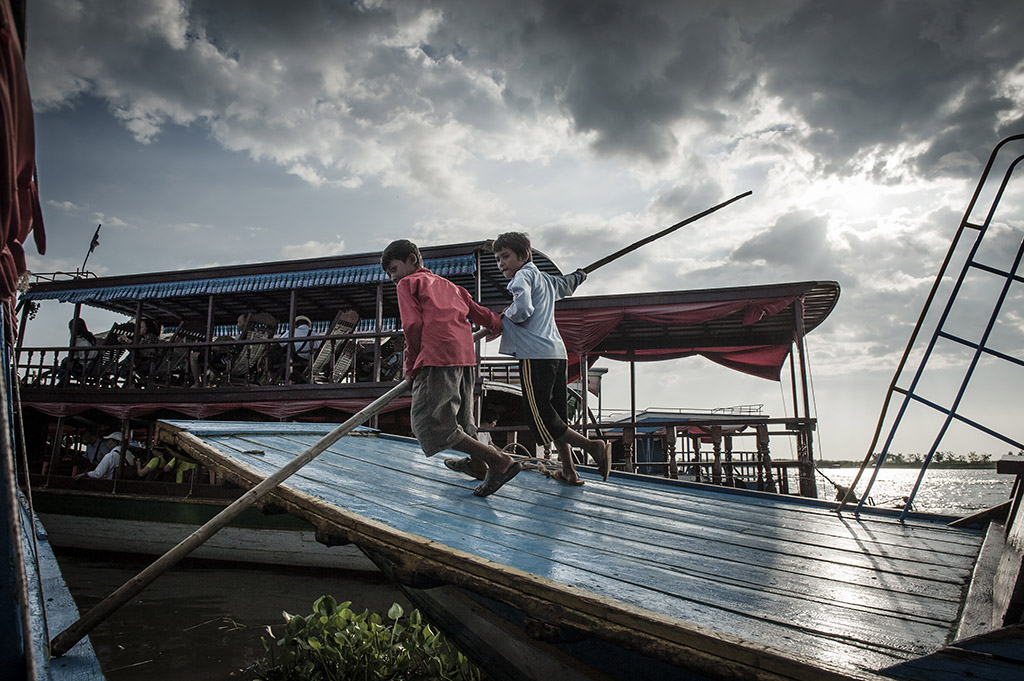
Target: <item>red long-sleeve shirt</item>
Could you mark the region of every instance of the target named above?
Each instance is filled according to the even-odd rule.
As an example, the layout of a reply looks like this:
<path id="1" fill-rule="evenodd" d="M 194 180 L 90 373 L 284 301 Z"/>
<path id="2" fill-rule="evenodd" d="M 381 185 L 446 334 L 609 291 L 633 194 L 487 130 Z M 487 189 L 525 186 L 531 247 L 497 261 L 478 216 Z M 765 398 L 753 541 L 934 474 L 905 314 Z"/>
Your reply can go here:
<path id="1" fill-rule="evenodd" d="M 422 267 L 400 279 L 397 285 L 398 302 L 406 341 L 405 374 L 412 377 L 421 366 L 474 366 L 477 360 L 469 321 L 485 327 L 493 334 L 500 333 L 502 325 L 500 316 L 475 302 L 466 289 Z"/>

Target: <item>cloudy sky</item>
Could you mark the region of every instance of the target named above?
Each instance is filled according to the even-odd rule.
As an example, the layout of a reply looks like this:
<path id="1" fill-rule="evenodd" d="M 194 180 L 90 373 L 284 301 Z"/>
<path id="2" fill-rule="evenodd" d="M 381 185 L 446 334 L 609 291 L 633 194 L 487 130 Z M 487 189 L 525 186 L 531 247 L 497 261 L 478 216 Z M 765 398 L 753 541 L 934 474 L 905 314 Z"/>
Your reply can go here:
<path id="1" fill-rule="evenodd" d="M 579 292 L 591 294 L 700 288 L 820 279 L 837 280 L 844 290 L 834 315 L 808 338 L 822 451 L 827 458 L 863 458 L 893 371 L 987 157 L 999 139 L 1024 131 L 1024 8 L 1020 1 L 812 1 L 552 0 L 322 1 L 30 0 L 27 63 L 36 111 L 38 167 L 49 250 L 29 260 L 34 272 L 79 268 L 97 223 L 102 223 L 101 244 L 87 264 L 101 275 L 376 251 L 393 238 L 409 237 L 424 245 L 488 238 L 509 229 L 528 231 L 538 247 L 568 271 L 743 191 L 754 195 L 594 275 Z M 692 359 L 639 367 L 640 406 L 705 408 L 761 402 L 773 417 L 792 412 L 787 390 Z M 1009 371 L 985 367 L 969 398 L 972 417 L 990 419 L 1023 439 Z M 993 228 L 991 254 L 1006 268 L 1024 229 L 1020 194 L 1011 187 Z M 1020 351 L 1023 308 L 1015 291 L 996 331 L 1004 351 Z M 1008 446 L 956 429 L 939 448 L 1004 454 Z M 991 282 L 980 283 L 959 315 L 974 338 L 980 310 L 991 308 Z M 603 407 L 628 407 L 627 371 L 610 364 Z M 927 451 L 936 432 L 921 426 L 896 451 Z M 946 392 L 963 358 L 949 357 L 936 387 Z"/>

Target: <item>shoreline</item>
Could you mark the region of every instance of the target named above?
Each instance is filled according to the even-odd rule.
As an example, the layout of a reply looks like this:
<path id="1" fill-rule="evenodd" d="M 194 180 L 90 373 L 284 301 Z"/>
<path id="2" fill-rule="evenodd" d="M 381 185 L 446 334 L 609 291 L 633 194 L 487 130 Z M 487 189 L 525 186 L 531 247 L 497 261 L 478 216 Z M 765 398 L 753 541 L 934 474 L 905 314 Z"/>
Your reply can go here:
<path id="1" fill-rule="evenodd" d="M 968 462 L 960 461 L 933 461 L 929 465 L 929 469 L 996 469 L 997 461 Z M 862 465 L 863 461 L 837 460 L 822 460 L 816 464 L 818 468 L 856 468 Z M 887 468 L 920 469 L 923 461 L 887 461 L 883 464 Z M 872 460 L 867 466 L 872 467 L 876 464 Z"/>

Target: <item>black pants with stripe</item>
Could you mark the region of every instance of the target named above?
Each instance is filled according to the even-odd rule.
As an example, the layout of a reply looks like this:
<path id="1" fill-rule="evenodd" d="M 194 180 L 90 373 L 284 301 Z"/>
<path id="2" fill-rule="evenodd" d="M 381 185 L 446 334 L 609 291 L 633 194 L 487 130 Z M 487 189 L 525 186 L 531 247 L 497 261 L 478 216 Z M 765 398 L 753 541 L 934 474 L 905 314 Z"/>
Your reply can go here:
<path id="1" fill-rule="evenodd" d="M 547 444 L 561 437 L 568 430 L 567 417 L 567 361 L 563 359 L 520 359 L 519 364 L 524 406 L 531 430 L 539 445 Z"/>

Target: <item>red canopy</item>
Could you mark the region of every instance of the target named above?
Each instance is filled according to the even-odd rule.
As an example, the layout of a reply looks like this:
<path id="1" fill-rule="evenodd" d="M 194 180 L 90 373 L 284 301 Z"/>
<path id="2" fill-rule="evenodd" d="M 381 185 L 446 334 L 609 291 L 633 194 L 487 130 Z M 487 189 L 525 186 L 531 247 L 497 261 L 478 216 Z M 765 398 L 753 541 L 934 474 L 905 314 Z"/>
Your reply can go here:
<path id="1" fill-rule="evenodd" d="M 13 14 L 9 2 L 3 2 L 0 8 L 0 128 L 2 132 L 0 146 L 0 297 L 3 301 L 6 313 L 13 326 L 13 302 L 19 277 L 27 269 L 23 245 L 30 232 L 34 231 L 36 246 L 40 253 L 45 252 L 45 242 L 37 189 L 33 177 L 35 166 L 33 116 L 27 78 Z"/>
<path id="2" fill-rule="evenodd" d="M 788 356 L 795 333 L 776 338 L 775 342 L 757 342 L 722 345 L 716 343 L 714 334 L 706 336 L 699 333 L 672 333 L 684 327 L 692 327 L 697 330 L 713 321 L 735 318 L 741 327 L 749 327 L 751 340 L 759 338 L 755 326 L 791 307 L 797 298 L 793 295 L 718 301 L 703 301 L 650 304 L 630 304 L 613 307 L 558 309 L 555 314 L 556 322 L 569 354 L 571 380 L 578 377 L 580 356 L 586 354 L 589 366 L 600 357 L 622 361 L 656 361 L 699 355 L 729 368 L 771 380 L 779 380 L 781 369 Z M 634 343 L 628 348 L 603 347 L 602 343 L 614 332 L 648 339 L 643 343 Z"/>

